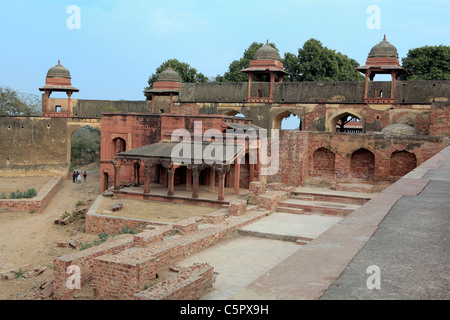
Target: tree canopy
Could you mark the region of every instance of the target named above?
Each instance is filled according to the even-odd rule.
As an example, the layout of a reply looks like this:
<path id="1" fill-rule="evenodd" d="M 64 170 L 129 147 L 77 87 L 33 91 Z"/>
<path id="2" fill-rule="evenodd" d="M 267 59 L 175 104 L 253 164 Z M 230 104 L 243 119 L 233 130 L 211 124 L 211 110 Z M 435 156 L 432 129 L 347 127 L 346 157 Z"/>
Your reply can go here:
<path id="1" fill-rule="evenodd" d="M 438 45 L 440 46 L 425 46 L 409 50 L 407 56 L 402 59 L 402 65 L 409 74 L 405 75 L 402 75 L 401 79 L 406 80 L 450 80 L 450 46 Z"/>
<path id="2" fill-rule="evenodd" d="M 92 127 L 84 127 L 77 130 L 73 133 L 71 147 L 71 166 L 81 166 L 89 164 L 100 160 L 100 143 L 101 145 L 100 137 L 101 139 L 100 131 Z"/>
<path id="3" fill-rule="evenodd" d="M 248 82 L 248 75 L 239 71 L 249 67 L 251 59 L 252 61 L 256 52 L 256 51 L 264 45 L 263 43 L 254 42 L 245 50 L 242 58 L 238 60 L 234 60 L 229 66 L 228 70 L 223 76 L 219 75 L 215 78 L 217 82 Z M 269 44 L 276 49 L 275 44 Z"/>
<path id="4" fill-rule="evenodd" d="M 18 92 L 10 88 L 4 87 L 0 87 L 0 115 L 21 116 L 32 116 L 41 115 L 41 101 L 38 95 Z"/>
<path id="5" fill-rule="evenodd" d="M 153 88 L 153 83 L 156 82 L 161 72 L 165 71 L 169 66 L 173 69 L 178 72 L 183 82 L 187 83 L 208 82 L 208 78 L 203 74 L 199 72 L 194 68 L 193 68 L 187 63 L 181 62 L 176 59 L 169 59 L 163 63 L 157 68 L 155 73 L 150 76 L 148 82 L 149 86 L 144 89 L 148 90 Z M 145 94 L 148 100 L 152 97 L 148 94 Z"/>
<path id="6" fill-rule="evenodd" d="M 323 46 L 321 42 L 315 39 L 309 39 L 304 43 L 303 47 L 298 49 L 298 54 L 286 53 L 283 60 L 285 70 L 291 74 L 286 81 L 363 81 L 364 77 L 355 69 L 359 66 L 358 62 L 341 53 Z"/>

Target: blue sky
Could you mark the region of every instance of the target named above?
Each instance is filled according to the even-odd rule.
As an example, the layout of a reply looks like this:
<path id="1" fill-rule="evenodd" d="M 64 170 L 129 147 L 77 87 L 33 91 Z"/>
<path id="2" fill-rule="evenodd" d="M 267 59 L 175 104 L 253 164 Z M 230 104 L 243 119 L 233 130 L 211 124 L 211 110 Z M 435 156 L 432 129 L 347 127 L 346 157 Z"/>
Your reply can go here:
<path id="1" fill-rule="evenodd" d="M 38 88 L 44 84 L 46 72 L 60 60 L 71 72 L 73 85 L 81 90 L 72 97 L 81 99 L 144 100 L 143 90 L 150 75 L 166 60 L 174 58 L 187 63 L 209 77 L 226 72 L 230 63 L 239 58 L 253 41 L 264 42 L 268 40 L 276 44 L 282 56 L 287 52 L 295 53 L 310 38 L 318 39 L 327 47 L 347 55 L 363 65 L 371 48 L 380 42 L 386 33 L 388 41 L 397 47 L 400 57 L 405 57 L 409 49 L 427 45 L 450 45 L 450 0 L 329 0 L 169 0 L 165 1 L 141 0 L 114 0 L 110 1 L 80 0 L 24 0 L 10 1 L 0 0 L 0 26 L 2 31 L 0 57 L 0 86 L 7 86 L 22 92 L 40 94 Z M 67 9 L 71 4 L 80 7 L 80 29 L 69 29 L 66 24 L 73 12 L 67 14 Z M 367 22 L 375 12 L 366 12 L 373 4 L 379 8 L 379 28 L 368 28 Z"/>

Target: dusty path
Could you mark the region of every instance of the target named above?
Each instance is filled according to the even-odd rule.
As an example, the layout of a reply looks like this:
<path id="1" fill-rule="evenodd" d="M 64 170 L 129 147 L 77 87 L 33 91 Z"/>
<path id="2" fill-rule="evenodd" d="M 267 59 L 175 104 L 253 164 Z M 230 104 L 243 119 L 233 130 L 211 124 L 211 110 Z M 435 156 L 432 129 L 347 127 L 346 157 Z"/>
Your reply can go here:
<path id="1" fill-rule="evenodd" d="M 57 248 L 57 242 L 73 238 L 85 243 L 96 239 L 96 235 L 88 235 L 82 232 L 82 227 L 80 223 L 69 226 L 54 225 L 54 220 L 62 215 L 65 211 L 72 212 L 77 209 L 77 202 L 84 202 L 89 205 L 89 198 L 94 200 L 99 193 L 99 171 L 98 166 L 86 166 L 88 177 L 86 184 L 74 184 L 71 177 L 64 180 L 53 198 L 42 212 L 33 214 L 17 211 L 12 211 L 4 209 L 0 210 L 0 272 L 25 265 L 30 264 L 34 267 L 50 267 L 47 271 L 37 277 L 29 279 L 0 280 L 0 300 L 13 299 L 16 295 L 20 294 L 44 281 L 53 278 L 51 269 L 53 258 L 72 252 L 73 248 Z"/>

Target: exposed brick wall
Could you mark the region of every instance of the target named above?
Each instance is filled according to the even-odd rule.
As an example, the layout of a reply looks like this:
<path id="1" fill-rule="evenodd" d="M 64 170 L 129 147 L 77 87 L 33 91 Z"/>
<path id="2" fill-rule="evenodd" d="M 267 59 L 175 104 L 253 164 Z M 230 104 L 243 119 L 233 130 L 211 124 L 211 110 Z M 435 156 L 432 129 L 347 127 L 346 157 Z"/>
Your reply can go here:
<path id="1" fill-rule="evenodd" d="M 63 300 L 70 299 L 77 289 L 70 290 L 67 286 L 67 281 L 71 275 L 67 273 L 68 267 L 73 265 L 79 267 L 81 272 L 81 287 L 93 279 L 93 273 L 94 259 L 105 254 L 112 254 L 117 253 L 134 246 L 133 237 L 132 235 L 126 235 L 110 242 L 65 256 L 56 258 L 53 261 L 53 274 L 54 278 L 53 283 L 53 299 L 58 300 Z"/>
<path id="2" fill-rule="evenodd" d="M 146 285 L 150 285 L 156 278 L 156 260 L 151 252 L 147 252 L 143 250 L 131 248 L 115 255 L 104 255 L 94 260 L 93 275 L 94 299 L 114 300 L 121 299 L 132 299 L 134 295 L 142 291 Z"/>
<path id="3" fill-rule="evenodd" d="M 114 234 L 119 234 L 123 228 L 129 227 L 128 228 L 137 232 L 142 232 L 149 225 L 156 223 L 144 220 L 127 218 L 105 215 L 87 213 L 86 215 L 85 226 L 85 232 L 91 234 L 99 234 L 103 233 Z"/>
<path id="4" fill-rule="evenodd" d="M 52 198 L 58 189 L 59 186 L 62 182 L 63 177 L 54 177 L 39 191 L 35 198 L 29 199 L 0 199 L 0 207 L 9 208 L 13 210 L 17 210 L 29 212 L 41 212 Z"/>
<path id="5" fill-rule="evenodd" d="M 353 178 L 361 179 L 372 180 L 374 176 L 375 166 L 375 156 L 369 151 L 365 149 L 359 149 L 352 154 L 351 159 L 351 173 Z"/>
<path id="6" fill-rule="evenodd" d="M 206 263 L 202 264 L 196 264 L 183 270 L 177 275 L 169 279 L 157 284 L 146 290 L 135 295 L 135 300 L 197 300 L 201 298 L 208 289 L 212 288 L 213 276 L 214 269 L 209 264 Z"/>
<path id="7" fill-rule="evenodd" d="M 437 136 L 450 136 L 450 131 L 449 127 L 450 121 L 450 102 L 437 102 L 433 103 L 430 116 L 430 135 Z"/>
<path id="8" fill-rule="evenodd" d="M 398 151 L 391 154 L 390 165 L 390 175 L 394 177 L 401 177 L 413 170 L 417 167 L 417 159 L 415 155 L 406 151 Z"/>
<path id="9" fill-rule="evenodd" d="M 249 211 L 241 216 L 230 216 L 224 222 L 190 232 L 181 237 L 177 237 L 167 242 L 161 241 L 161 237 L 172 233 L 174 226 L 161 226 L 152 230 L 148 230 L 136 235 L 123 235 L 114 240 L 86 250 L 54 259 L 54 300 L 71 299 L 76 290 L 69 290 L 66 284 L 70 274 L 67 274 L 67 268 L 73 264 L 81 268 L 81 282 L 82 286 L 97 277 L 102 277 L 103 272 L 94 273 L 94 265 L 98 265 L 98 270 L 117 270 L 121 273 L 119 264 L 125 265 L 127 261 L 133 261 L 132 266 L 144 262 L 145 273 L 140 273 L 135 269 L 131 268 L 136 276 L 133 283 L 128 285 L 127 293 L 124 297 L 129 298 L 132 292 L 145 285 L 152 277 L 151 261 L 156 261 L 155 265 L 156 269 L 166 266 L 176 260 L 200 251 L 237 234 L 237 230 L 247 224 L 266 216 L 267 211 Z M 95 287 L 100 288 L 97 292 L 97 299 L 103 299 L 117 294 L 117 290 L 104 289 L 105 283 L 113 281 L 110 279 L 103 283 L 99 278 Z M 115 264 L 109 269 L 108 263 Z M 135 250 L 124 251 L 131 248 Z"/>
<path id="10" fill-rule="evenodd" d="M 334 176 L 335 168 L 335 154 L 331 151 L 325 148 L 321 148 L 315 151 L 314 152 L 313 156 L 314 174 L 317 175 L 327 175 Z"/>

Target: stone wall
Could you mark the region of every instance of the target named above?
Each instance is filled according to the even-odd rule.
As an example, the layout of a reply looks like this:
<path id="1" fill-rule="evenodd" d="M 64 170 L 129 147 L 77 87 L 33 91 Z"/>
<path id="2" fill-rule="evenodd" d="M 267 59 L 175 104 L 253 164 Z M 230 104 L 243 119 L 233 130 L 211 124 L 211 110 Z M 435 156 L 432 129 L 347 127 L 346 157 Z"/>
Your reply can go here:
<path id="1" fill-rule="evenodd" d="M 281 173 L 270 178 L 271 182 L 281 182 L 292 186 L 311 185 L 322 187 L 332 187 L 339 183 L 373 183 L 385 181 L 391 182 L 398 178 L 398 174 L 391 175 L 391 159 L 394 152 L 404 151 L 414 155 L 417 160 L 416 166 L 423 163 L 448 145 L 448 141 L 444 138 L 425 136 L 386 136 L 378 133 L 364 134 L 328 133 L 297 131 L 283 131 L 281 132 L 280 153 L 280 161 Z M 334 154 L 334 167 L 326 171 L 319 169 L 324 163 L 331 164 Z"/>
<path id="2" fill-rule="evenodd" d="M 38 117 L 0 117 L 0 159 L 0 175 L 5 174 L 17 174 L 30 175 L 36 172 L 40 173 L 45 172 L 52 174 L 66 174 L 68 166 L 67 155 L 69 144 L 67 136 L 67 119 Z"/>
<path id="3" fill-rule="evenodd" d="M 363 103 L 364 89 L 364 81 L 345 81 L 331 82 L 292 82 L 274 83 L 274 103 L 315 103 L 319 102 L 334 103 Z M 244 102 L 247 97 L 248 89 L 248 82 L 234 83 L 224 82 L 226 83 L 182 83 L 178 101 L 185 102 Z M 440 80 L 442 81 L 397 81 L 395 87 L 395 103 L 430 103 L 441 98 L 448 98 L 448 93 L 450 90 L 450 81 Z M 374 96 L 376 89 L 382 89 L 384 96 L 390 97 L 391 84 L 390 81 L 375 81 L 369 82 L 368 97 Z M 267 84 L 254 82 L 252 85 L 252 90 L 264 89 Z"/>

